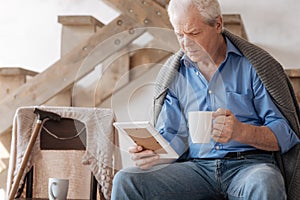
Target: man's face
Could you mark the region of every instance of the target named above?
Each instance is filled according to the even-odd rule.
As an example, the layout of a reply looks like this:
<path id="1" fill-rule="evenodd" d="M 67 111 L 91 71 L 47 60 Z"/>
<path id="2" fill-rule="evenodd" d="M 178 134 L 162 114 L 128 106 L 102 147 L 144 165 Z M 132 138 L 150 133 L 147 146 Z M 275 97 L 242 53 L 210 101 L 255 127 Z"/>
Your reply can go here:
<path id="1" fill-rule="evenodd" d="M 171 20 L 174 30 L 176 34 L 181 47 L 187 55 L 193 62 L 197 62 L 205 60 L 209 58 L 213 58 L 217 52 L 218 44 L 220 41 L 220 35 L 222 28 L 220 28 L 222 23 L 221 22 L 221 17 L 218 21 L 216 25 L 211 26 L 205 23 L 203 19 L 198 10 L 194 7 L 190 7 L 187 9 L 177 9 L 176 12 Z"/>

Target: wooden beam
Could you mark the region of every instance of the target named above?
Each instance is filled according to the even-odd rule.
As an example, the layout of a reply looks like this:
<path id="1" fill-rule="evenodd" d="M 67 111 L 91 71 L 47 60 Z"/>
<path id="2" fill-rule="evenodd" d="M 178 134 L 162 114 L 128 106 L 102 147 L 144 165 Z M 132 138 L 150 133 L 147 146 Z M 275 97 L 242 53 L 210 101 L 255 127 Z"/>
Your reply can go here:
<path id="1" fill-rule="evenodd" d="M 249 40 L 248 39 L 243 22 L 241 17 L 240 14 L 223 14 L 223 23 L 225 28 L 226 28 L 235 34 L 245 39 L 245 40 Z"/>
<path id="2" fill-rule="evenodd" d="M 110 107 L 111 107 L 111 105 L 107 105 L 108 98 L 109 100 L 113 94 L 118 93 L 129 86 L 134 84 L 134 82 L 142 76 L 147 76 L 148 73 L 151 74 L 153 70 L 152 68 L 158 67 L 156 66 L 158 65 L 162 65 L 158 63 L 164 63 L 166 60 L 170 55 L 168 54 L 164 54 L 162 57 L 161 54 L 159 58 L 155 58 L 155 62 L 151 63 L 144 64 L 148 66 L 146 68 L 144 65 L 144 67 L 140 69 L 137 69 L 141 72 L 145 72 L 140 74 L 142 75 L 138 77 L 137 73 L 136 73 L 130 77 L 130 80 L 128 84 L 122 84 L 120 85 L 119 83 L 111 90 L 105 96 L 103 95 L 102 94 L 101 99 L 96 99 L 95 104 L 96 102 L 96 107 L 100 107 L 104 105 Z M 145 68 L 149 70 L 144 70 L 143 68 Z M 149 78 L 148 76 L 147 80 Z"/>
<path id="3" fill-rule="evenodd" d="M 166 8 L 170 0 L 153 0 L 163 7 Z"/>
<path id="4" fill-rule="evenodd" d="M 130 59 L 129 50 L 130 49 L 126 48 L 121 52 L 120 51 L 120 56 L 116 59 L 113 58 L 109 58 L 104 62 L 102 67 L 103 69 L 102 77 L 99 80 L 97 84 L 95 84 L 95 97 L 94 106 L 99 105 L 103 98 L 112 94 L 113 91 L 128 84 L 130 80 L 128 75 L 130 66 Z"/>
<path id="5" fill-rule="evenodd" d="M 286 74 L 291 78 L 300 78 L 300 69 L 285 69 Z"/>
<path id="6" fill-rule="evenodd" d="M 71 85 L 76 81 L 80 79 L 89 72 L 100 62 L 104 60 L 112 54 L 123 48 L 143 33 L 143 30 L 133 30 L 135 23 L 134 21 L 126 16 L 120 16 L 92 36 L 87 40 L 75 47 L 71 52 L 66 54 L 59 60 L 43 72 L 36 76 L 29 82 L 21 87 L 13 93 L 0 101 L 0 110 L 1 116 L 5 116 L 0 121 L 0 134 L 4 132 L 11 127 L 11 126 L 16 109 L 23 106 L 41 105 L 48 100 Z M 122 19 L 123 21 L 120 25 L 119 20 Z"/>
<path id="7" fill-rule="evenodd" d="M 81 42 L 87 39 L 100 30 L 104 25 L 99 21 L 93 17 L 91 16 L 58 16 L 58 22 L 62 24 L 61 37 L 61 56 L 68 52 L 78 45 Z"/>
<path id="8" fill-rule="evenodd" d="M 285 71 L 289 78 L 291 82 L 294 89 L 295 94 L 297 98 L 298 103 L 300 106 L 300 69 L 285 69 Z"/>
<path id="9" fill-rule="evenodd" d="M 170 24 L 168 15 L 166 9 L 163 7 L 158 3 L 152 0 L 102 0 L 106 3 L 112 7 L 118 10 L 125 15 L 130 17 L 137 22 L 139 27 L 153 27 L 172 28 L 171 24 Z"/>
<path id="10" fill-rule="evenodd" d="M 104 24 L 92 16 L 79 15 L 77 16 L 58 16 L 58 22 L 62 24 L 63 25 L 73 25 L 77 26 L 82 25 L 94 25 L 99 27 L 103 27 L 104 25 Z"/>
<path id="11" fill-rule="evenodd" d="M 18 67 L 2 67 L 4 68 L 0 68 L 0 75 L 4 75 L 7 76 L 12 75 L 10 76 L 19 75 L 30 76 L 34 76 L 39 73 L 29 70 Z"/>
<path id="12" fill-rule="evenodd" d="M 130 67 L 132 68 L 151 63 L 156 63 L 168 56 L 172 56 L 170 52 L 158 49 L 146 48 L 143 49 L 139 49 L 134 51 L 131 56 L 130 59 Z"/>

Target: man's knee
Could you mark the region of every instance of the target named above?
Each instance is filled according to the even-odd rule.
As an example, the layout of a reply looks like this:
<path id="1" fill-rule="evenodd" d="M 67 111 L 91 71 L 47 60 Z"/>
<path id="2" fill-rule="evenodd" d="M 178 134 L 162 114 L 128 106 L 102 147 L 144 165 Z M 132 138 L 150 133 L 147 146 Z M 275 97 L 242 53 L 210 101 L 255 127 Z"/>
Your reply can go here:
<path id="1" fill-rule="evenodd" d="M 262 165 L 257 168 L 255 173 L 254 174 L 249 180 L 248 188 L 250 192 L 248 193 L 254 193 L 261 194 L 262 199 L 286 199 L 286 192 L 285 187 L 284 180 L 279 170 L 275 169 L 277 168 L 268 167 L 268 165 Z"/>
<path id="2" fill-rule="evenodd" d="M 132 185 L 132 181 L 133 183 L 135 179 L 134 176 L 134 174 L 126 172 L 121 170 L 122 171 L 117 172 L 115 176 L 114 177 L 113 182 L 113 186 L 117 186 L 118 188 L 121 187 L 128 186 L 128 184 Z"/>
<path id="3" fill-rule="evenodd" d="M 131 189 L 135 188 L 136 189 L 141 183 L 142 178 L 139 176 L 143 176 L 143 172 L 142 174 L 139 169 L 133 168 L 127 168 L 129 169 L 122 170 L 116 173 L 113 180 L 113 187 L 119 188 L 118 189 L 118 190 L 122 188 L 122 189 L 126 190 L 127 189 Z"/>
<path id="4" fill-rule="evenodd" d="M 142 185 L 141 180 L 142 182 L 143 178 L 139 177 L 143 175 L 141 173 L 131 172 L 122 170 L 118 172 L 117 172 L 113 180 L 112 196 L 111 198 L 112 200 L 129 199 L 144 199 L 141 195 L 140 190 L 142 190 Z"/>
<path id="5" fill-rule="evenodd" d="M 255 198 L 264 199 L 286 199 L 286 194 L 284 180 L 279 170 L 275 167 L 268 164 L 259 164 L 254 167 L 254 166 L 249 169 L 245 170 L 234 179 L 232 184 L 228 192 L 229 196 L 250 199 L 257 199 Z"/>
<path id="6" fill-rule="evenodd" d="M 246 178 L 247 182 L 255 187 L 260 187 L 261 189 L 273 191 L 276 189 L 277 191 L 280 190 L 285 190 L 284 180 L 279 170 L 267 164 L 263 164 L 256 166 L 254 169 L 249 171 L 246 175 L 249 178 Z"/>

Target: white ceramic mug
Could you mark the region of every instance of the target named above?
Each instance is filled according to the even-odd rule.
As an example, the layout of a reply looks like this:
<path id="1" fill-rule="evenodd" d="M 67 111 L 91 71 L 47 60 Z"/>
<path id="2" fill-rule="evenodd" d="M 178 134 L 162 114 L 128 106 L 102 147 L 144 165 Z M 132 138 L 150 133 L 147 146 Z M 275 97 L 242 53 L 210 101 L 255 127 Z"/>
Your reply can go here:
<path id="1" fill-rule="evenodd" d="M 192 111 L 188 113 L 188 115 L 189 131 L 191 139 L 193 143 L 202 143 L 200 144 L 208 143 L 210 142 L 212 129 L 212 111 Z"/>
<path id="2" fill-rule="evenodd" d="M 67 198 L 68 189 L 69 185 L 69 180 L 67 179 L 53 178 L 49 178 L 48 187 L 48 195 L 50 200 L 66 200 Z"/>

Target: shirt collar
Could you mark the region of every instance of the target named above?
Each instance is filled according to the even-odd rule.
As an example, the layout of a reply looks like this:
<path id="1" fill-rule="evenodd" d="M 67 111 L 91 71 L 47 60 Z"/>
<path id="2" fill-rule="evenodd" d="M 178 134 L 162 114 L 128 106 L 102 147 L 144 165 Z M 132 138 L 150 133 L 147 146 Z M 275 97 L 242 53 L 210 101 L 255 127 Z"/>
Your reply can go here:
<path id="1" fill-rule="evenodd" d="M 226 41 L 226 56 L 225 61 L 228 57 L 228 54 L 233 53 L 240 56 L 244 56 L 242 54 L 233 44 L 226 36 L 224 36 Z M 184 64 L 186 66 L 196 66 L 196 64 L 192 61 L 190 59 L 185 53 L 182 58 L 180 60 L 181 65 Z"/>
<path id="2" fill-rule="evenodd" d="M 228 57 L 228 54 L 231 53 L 231 52 L 236 54 L 240 56 L 244 56 L 242 54 L 233 44 L 228 38 L 224 36 L 226 40 L 227 48 L 226 53 L 226 57 Z"/>

